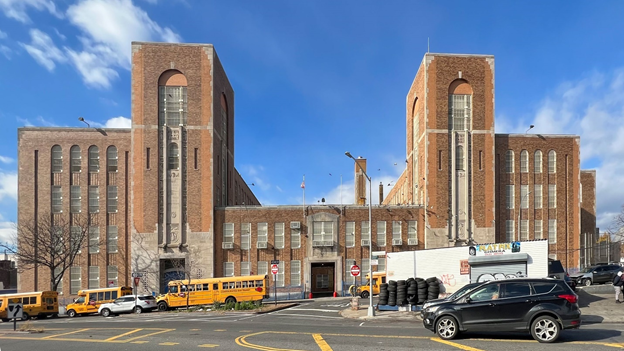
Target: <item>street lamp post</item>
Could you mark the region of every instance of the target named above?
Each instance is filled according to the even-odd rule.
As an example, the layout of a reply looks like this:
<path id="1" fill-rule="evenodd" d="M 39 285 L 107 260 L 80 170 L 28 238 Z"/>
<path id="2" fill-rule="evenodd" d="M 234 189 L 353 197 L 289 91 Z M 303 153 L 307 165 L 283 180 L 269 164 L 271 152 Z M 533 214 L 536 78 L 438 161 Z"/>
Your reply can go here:
<path id="1" fill-rule="evenodd" d="M 526 197 L 527 198 L 530 193 L 531 193 L 530 191 L 522 197 L 521 200 L 519 207 L 518 216 L 518 236 L 519 242 L 521 239 L 521 221 L 522 203 Z M 527 203 L 527 208 L 529 207 Z M 528 227 L 527 230 L 528 232 Z"/>
<path id="2" fill-rule="evenodd" d="M 368 317 L 374 317 L 373 298 L 373 282 L 372 259 L 372 182 L 371 177 L 368 176 L 366 172 L 353 156 L 348 151 L 344 153 L 349 158 L 353 159 L 369 182 L 369 231 L 369 278 L 370 288 L 368 313 Z"/>

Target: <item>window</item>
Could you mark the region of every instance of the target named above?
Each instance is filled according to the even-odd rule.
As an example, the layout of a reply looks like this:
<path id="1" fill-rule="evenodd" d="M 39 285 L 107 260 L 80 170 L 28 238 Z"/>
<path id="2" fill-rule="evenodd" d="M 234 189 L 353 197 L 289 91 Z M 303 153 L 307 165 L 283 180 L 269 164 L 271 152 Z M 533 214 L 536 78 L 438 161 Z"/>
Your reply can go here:
<path id="1" fill-rule="evenodd" d="M 333 246 L 333 222 L 327 221 L 323 222 L 319 221 L 315 221 L 313 224 L 313 239 L 314 245 L 325 246 Z"/>
<path id="2" fill-rule="evenodd" d="M 285 285 L 285 274 L 284 269 L 285 271 L 284 265 L 284 261 L 280 261 L 278 265 L 278 272 L 276 282 L 277 287 L 284 287 Z"/>
<path id="3" fill-rule="evenodd" d="M 251 268 L 250 262 L 246 261 L 248 262 L 241 262 L 241 271 L 240 275 L 243 276 L 249 276 L 250 274 L 250 266 Z"/>
<path id="4" fill-rule="evenodd" d="M 187 87 L 183 86 L 159 86 L 159 121 L 160 125 L 166 124 L 170 126 L 187 125 Z"/>
<path id="5" fill-rule="evenodd" d="M 529 169 L 529 162 L 528 157 L 529 159 L 528 151 L 526 150 L 522 150 L 521 155 L 520 173 L 528 173 Z"/>
<path id="6" fill-rule="evenodd" d="M 520 188 L 521 192 L 520 197 L 521 195 L 521 203 L 520 205 L 521 209 L 526 209 L 528 208 L 529 198 L 528 185 L 521 185 Z"/>
<path id="7" fill-rule="evenodd" d="M 528 229 L 529 221 L 524 219 L 520 221 L 520 239 L 521 241 L 525 241 L 528 240 Z"/>
<path id="8" fill-rule="evenodd" d="M 99 227 L 94 226 L 90 226 L 88 234 L 89 234 L 89 252 L 90 254 L 94 254 L 99 253 Z"/>
<path id="9" fill-rule="evenodd" d="M 62 213 L 62 190 L 61 186 L 55 186 L 53 185 L 51 190 L 52 190 L 51 194 L 52 198 L 51 203 L 52 201 L 52 212 L 55 213 Z"/>
<path id="10" fill-rule="evenodd" d="M 514 220 L 506 220 L 506 241 L 509 242 L 510 242 L 515 240 L 514 231 L 515 227 Z"/>
<path id="11" fill-rule="evenodd" d="M 503 288 L 503 293 L 502 298 L 513 298 L 527 296 L 531 295 L 531 291 L 529 283 L 522 283 L 518 282 L 516 283 L 509 283 L 503 284 L 504 290 Z"/>
<path id="12" fill-rule="evenodd" d="M 290 286 L 300 286 L 301 284 L 301 261 L 297 260 L 293 260 L 290 264 Z"/>
<path id="13" fill-rule="evenodd" d="M 548 193 L 548 208 L 555 208 L 557 207 L 556 184 L 549 184 L 548 187 L 549 192 Z"/>
<path id="14" fill-rule="evenodd" d="M 345 267 L 344 280 L 347 285 L 351 285 L 355 283 L 355 278 L 351 273 L 351 267 L 354 263 L 355 260 L 352 258 L 347 258 L 345 261 Z"/>
<path id="15" fill-rule="evenodd" d="M 224 262 L 223 265 L 224 277 L 230 277 L 234 276 L 234 262 Z"/>
<path id="16" fill-rule="evenodd" d="M 542 207 L 542 201 L 543 197 L 542 190 L 542 185 L 540 184 L 535 184 L 534 187 L 534 205 L 535 209 L 541 209 Z"/>
<path id="17" fill-rule="evenodd" d="M 378 263 L 376 271 L 379 272 L 385 272 L 386 270 L 386 257 L 379 257 L 378 259 Z"/>
<path id="18" fill-rule="evenodd" d="M 99 267 L 97 266 L 89 266 L 89 281 L 88 285 L 89 289 L 93 289 L 98 288 L 100 287 L 99 280 Z"/>
<path id="19" fill-rule="evenodd" d="M 266 248 L 266 244 L 268 240 L 268 233 L 267 235 L 268 229 L 268 224 L 266 223 L 258 223 L 258 244 L 263 243 L 264 243 L 264 247 Z M 260 245 L 258 245 L 258 248 L 260 248 Z"/>
<path id="20" fill-rule="evenodd" d="M 470 127 L 471 105 L 471 95 L 449 94 L 449 129 L 458 131 L 462 131 Z"/>
<path id="21" fill-rule="evenodd" d="M 377 221 L 377 245 L 380 246 L 386 246 L 386 222 L 384 221 Z"/>
<path id="22" fill-rule="evenodd" d="M 108 213 L 116 213 L 118 210 L 118 205 L 117 186 L 108 186 L 107 189 L 107 205 Z"/>
<path id="23" fill-rule="evenodd" d="M 534 173 L 542 173 L 542 153 L 540 150 L 536 150 L 534 156 Z"/>
<path id="24" fill-rule="evenodd" d="M 149 148 L 147 148 L 146 151 L 146 169 L 150 169 L 150 153 L 151 149 Z"/>
<path id="25" fill-rule="evenodd" d="M 77 253 L 81 253 L 82 239 L 82 228 L 79 226 L 71 226 L 70 229 L 70 249 L 72 253 L 76 252 Z"/>
<path id="26" fill-rule="evenodd" d="M 58 283 L 56 291 L 57 291 L 59 295 L 62 295 L 63 293 L 63 282 L 62 275 L 58 281 Z M 62 268 L 60 267 L 56 267 L 54 271 L 54 277 L 58 279 L 61 274 Z"/>
<path id="27" fill-rule="evenodd" d="M 194 150 L 194 169 L 197 170 L 198 168 L 198 150 L 200 149 L 196 148 Z"/>
<path id="28" fill-rule="evenodd" d="M 556 153 L 554 150 L 550 150 L 548 154 L 548 172 L 549 174 L 553 174 L 556 173 Z"/>
<path id="29" fill-rule="evenodd" d="M 299 228 L 291 228 L 291 249 L 296 249 L 301 247 L 301 229 Z"/>
<path id="30" fill-rule="evenodd" d="M 439 150 L 438 153 L 438 170 L 442 170 L 442 154 L 443 156 L 442 150 Z"/>
<path id="31" fill-rule="evenodd" d="M 98 213 L 99 211 L 99 187 L 97 186 L 89 186 L 89 213 Z"/>
<path id="32" fill-rule="evenodd" d="M 234 223 L 224 223 L 223 236 L 223 243 L 229 243 L 233 245 L 234 241 Z"/>
<path id="33" fill-rule="evenodd" d="M 275 223 L 274 234 L 274 245 L 276 249 L 282 249 L 285 247 L 285 243 L 284 232 L 285 224 L 283 223 Z"/>
<path id="34" fill-rule="evenodd" d="M 548 239 L 549 243 L 556 243 L 557 241 L 557 220 L 555 219 L 549 219 L 548 232 Z"/>
<path id="35" fill-rule="evenodd" d="M 109 287 L 113 287 L 118 286 L 118 267 L 116 266 L 108 266 L 107 269 L 107 286 Z"/>
<path id="36" fill-rule="evenodd" d="M 534 239 L 543 239 L 543 224 L 542 220 L 535 220 L 534 223 Z"/>
<path id="37" fill-rule="evenodd" d="M 70 267 L 70 294 L 74 295 L 77 294 L 81 287 L 81 267 Z"/>
<path id="38" fill-rule="evenodd" d="M 63 232 L 63 228 L 58 226 L 53 226 L 52 228 L 52 232 L 53 236 L 51 241 L 52 241 L 50 246 L 54 248 L 55 248 L 56 253 L 60 255 L 62 253 L 65 251 L 65 242 Z M 71 242 L 70 243 L 70 248 L 71 246 Z M 70 239 L 71 240 L 71 236 Z"/>
<path id="39" fill-rule="evenodd" d="M 499 297 L 499 284 L 490 284 L 482 288 L 478 289 L 474 292 L 470 294 L 470 299 L 475 302 L 484 301 L 488 301 Z"/>
<path id="40" fill-rule="evenodd" d="M 483 161 L 482 163 L 483 157 L 483 152 L 481 149 L 479 152 L 479 170 L 483 170 Z"/>
<path id="41" fill-rule="evenodd" d="M 456 147 L 456 170 L 464 170 L 464 155 L 463 148 L 461 145 Z"/>
<path id="42" fill-rule="evenodd" d="M 506 155 L 506 173 L 514 173 L 514 152 L 511 150 L 507 150 Z"/>
<path id="43" fill-rule="evenodd" d="M 70 188 L 70 213 L 80 213 L 81 211 L 81 187 L 79 186 L 72 185 Z"/>
<path id="44" fill-rule="evenodd" d="M 554 289 L 557 285 L 557 283 L 532 283 L 533 287 L 536 294 L 541 294 L 548 293 Z"/>
<path id="45" fill-rule="evenodd" d="M 514 207 L 515 197 L 514 199 L 515 186 L 513 185 L 506 185 L 506 208 L 509 209 L 513 209 Z"/>
<path id="46" fill-rule="evenodd" d="M 51 167 L 52 173 L 61 173 L 62 171 L 62 148 L 58 145 L 56 145 L 52 147 L 51 155 L 52 157 L 52 163 Z"/>
<path id="47" fill-rule="evenodd" d="M 171 143 L 170 145 L 169 143 L 168 158 L 168 169 L 171 170 L 175 170 L 179 169 L 179 149 L 177 144 L 173 143 Z"/>
<path id="48" fill-rule="evenodd" d="M 267 275 L 268 273 L 268 261 L 258 261 L 258 266 L 257 270 L 258 270 L 257 274 L 260 275 Z"/>
<path id="49" fill-rule="evenodd" d="M 402 222 L 400 221 L 393 221 L 392 228 L 393 232 L 392 233 L 392 237 L 393 245 L 402 245 Z"/>
<path id="50" fill-rule="evenodd" d="M 411 245 L 418 245 L 417 230 L 417 221 L 408 221 L 408 244 Z"/>
<path id="51" fill-rule="evenodd" d="M 118 227 L 116 226 L 107 226 L 107 252 L 110 253 L 117 253 L 118 251 Z"/>
<path id="52" fill-rule="evenodd" d="M 117 148 L 114 146 L 110 146 L 107 151 L 107 164 L 108 172 L 117 172 L 118 170 L 118 155 Z"/>
<path id="53" fill-rule="evenodd" d="M 362 221 L 361 224 L 361 232 L 362 240 L 370 240 L 370 229 L 369 222 L 367 221 Z"/>
<path id="54" fill-rule="evenodd" d="M 89 173 L 98 173 L 99 171 L 99 150 L 97 146 L 91 146 L 88 150 L 88 161 Z"/>
<path id="55" fill-rule="evenodd" d="M 71 147 L 70 152 L 70 169 L 71 173 L 80 173 L 81 171 L 81 151 L 79 146 L 75 145 Z"/>
<path id="56" fill-rule="evenodd" d="M 242 223 L 241 226 L 241 249 L 244 250 L 249 250 L 250 248 L 250 236 L 251 238 L 250 232 L 251 224 L 249 223 Z"/>
<path id="57" fill-rule="evenodd" d="M 346 234 L 345 232 L 346 238 L 345 237 L 346 242 L 346 247 L 354 247 L 355 245 L 355 222 L 346 222 Z"/>

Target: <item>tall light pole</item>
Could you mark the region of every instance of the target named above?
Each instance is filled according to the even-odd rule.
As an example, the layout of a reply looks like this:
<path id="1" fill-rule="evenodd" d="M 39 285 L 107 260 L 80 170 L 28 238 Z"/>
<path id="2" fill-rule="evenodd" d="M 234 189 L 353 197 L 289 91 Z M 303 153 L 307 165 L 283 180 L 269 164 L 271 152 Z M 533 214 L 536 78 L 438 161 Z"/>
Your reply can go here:
<path id="1" fill-rule="evenodd" d="M 371 177 L 368 176 L 366 172 L 353 156 L 348 151 L 344 153 L 349 158 L 353 159 L 369 182 L 369 231 L 369 280 L 370 288 L 368 313 L 368 317 L 374 317 L 373 301 L 373 282 L 372 259 L 372 182 Z"/>
<path id="2" fill-rule="evenodd" d="M 520 225 L 521 221 L 522 203 L 524 200 L 524 199 L 528 197 L 528 196 L 531 192 L 530 191 L 522 197 L 521 200 L 519 207 L 518 216 L 518 241 L 520 241 L 521 237 L 521 227 Z M 529 207 L 527 202 L 527 208 Z M 528 227 L 527 230 L 528 232 Z"/>

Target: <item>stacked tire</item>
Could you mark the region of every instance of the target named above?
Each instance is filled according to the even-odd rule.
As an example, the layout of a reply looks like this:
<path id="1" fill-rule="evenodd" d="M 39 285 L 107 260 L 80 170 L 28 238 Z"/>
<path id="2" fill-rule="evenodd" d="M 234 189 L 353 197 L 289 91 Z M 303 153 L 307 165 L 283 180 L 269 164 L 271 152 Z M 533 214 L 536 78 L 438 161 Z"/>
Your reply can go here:
<path id="1" fill-rule="evenodd" d="M 428 286 L 429 288 L 428 282 L 421 278 L 417 278 L 415 279 L 417 286 L 417 304 L 423 304 L 428 298 Z"/>
<path id="2" fill-rule="evenodd" d="M 396 306 L 397 300 L 397 282 L 392 280 L 390 280 L 387 287 L 388 291 L 388 300 L 387 304 L 390 306 Z"/>
<path id="3" fill-rule="evenodd" d="M 387 305 L 388 303 L 389 297 L 388 284 L 386 283 L 382 283 L 380 286 L 380 291 L 379 296 L 378 305 Z"/>
<path id="4" fill-rule="evenodd" d="M 396 301 L 398 305 L 403 305 L 407 304 L 407 290 L 406 281 L 404 280 L 398 280 L 397 283 Z"/>
<path id="5" fill-rule="evenodd" d="M 436 277 L 431 277 L 426 280 L 427 286 L 428 284 L 427 291 L 427 300 L 431 300 L 436 299 L 439 297 L 439 293 L 440 289 L 439 286 L 439 282 Z"/>
<path id="6" fill-rule="evenodd" d="M 416 279 L 412 278 L 410 278 L 406 280 L 407 285 L 407 289 L 408 303 L 411 304 L 417 304 L 418 302 L 418 294 L 417 296 L 418 288 Z"/>

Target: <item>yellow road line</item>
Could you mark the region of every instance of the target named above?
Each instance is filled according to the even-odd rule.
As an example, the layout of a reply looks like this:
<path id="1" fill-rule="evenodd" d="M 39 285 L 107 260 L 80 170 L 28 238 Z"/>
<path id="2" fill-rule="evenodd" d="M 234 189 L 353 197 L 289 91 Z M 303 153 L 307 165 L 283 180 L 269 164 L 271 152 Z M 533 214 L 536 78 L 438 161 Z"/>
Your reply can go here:
<path id="1" fill-rule="evenodd" d="M 315 341 L 321 350 L 322 351 L 333 351 L 332 349 L 322 337 L 320 334 L 314 334 L 312 335 Z"/>
<path id="2" fill-rule="evenodd" d="M 217 347 L 220 345 L 212 344 L 204 344 L 202 345 L 198 345 L 198 347 L 212 348 Z"/>
<path id="3" fill-rule="evenodd" d="M 449 341 L 438 338 L 430 338 L 430 340 L 445 344 L 467 351 L 483 351 L 485 350 L 475 348 L 468 346 Z"/>
<path id="4" fill-rule="evenodd" d="M 247 337 L 259 335 L 267 333 L 273 333 L 264 331 L 263 332 L 259 332 L 238 337 L 234 341 L 240 346 L 259 350 L 268 351 L 302 351 L 300 350 L 281 349 L 268 347 L 252 344 L 246 341 Z M 284 334 L 303 334 L 305 333 L 285 332 L 281 332 Z M 309 332 L 304 334 L 310 334 Z"/>
<path id="5" fill-rule="evenodd" d="M 168 346 L 172 346 L 177 345 L 180 343 L 169 342 L 165 342 L 163 343 L 159 343 L 159 345 Z"/>
<path id="6" fill-rule="evenodd" d="M 216 332 L 223 332 L 228 330 L 222 329 L 213 330 Z"/>
<path id="7" fill-rule="evenodd" d="M 198 331 L 201 329 L 190 329 L 190 331 Z"/>
<path id="8" fill-rule="evenodd" d="M 147 343 L 150 341 L 140 340 L 138 341 L 133 341 L 130 343 L 137 344 L 142 344 Z"/>
<path id="9" fill-rule="evenodd" d="M 139 336 L 125 340 L 120 341 L 126 343 L 127 343 L 135 340 L 144 338 L 155 335 L 176 330 L 177 329 L 164 329 L 166 330 L 162 330 L 144 335 L 140 336 Z"/>
<path id="10" fill-rule="evenodd" d="M 85 329 L 75 330 L 74 331 L 60 334 L 53 335 L 41 338 L 39 339 L 48 339 L 55 338 L 59 336 L 63 336 L 78 333 L 84 331 L 86 331 L 90 329 L 88 328 Z"/>
<path id="11" fill-rule="evenodd" d="M 112 337 L 105 340 L 106 341 L 110 341 L 115 340 L 119 338 L 123 337 L 136 332 L 143 330 L 144 329 L 136 329 L 131 331 L 130 331 L 123 334 Z"/>

